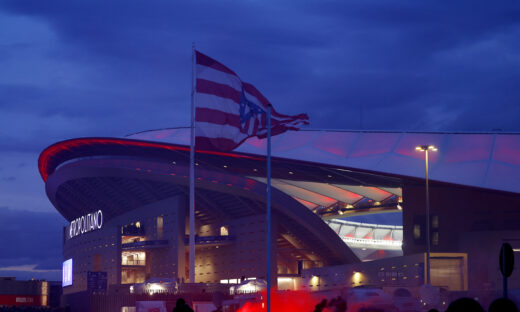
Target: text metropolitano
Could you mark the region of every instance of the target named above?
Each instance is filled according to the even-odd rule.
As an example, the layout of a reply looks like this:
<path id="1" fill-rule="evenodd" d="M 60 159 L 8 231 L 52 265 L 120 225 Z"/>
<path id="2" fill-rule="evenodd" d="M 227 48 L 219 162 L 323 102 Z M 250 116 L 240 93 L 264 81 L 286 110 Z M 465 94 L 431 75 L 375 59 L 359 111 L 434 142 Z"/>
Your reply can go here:
<path id="1" fill-rule="evenodd" d="M 91 213 L 77 218 L 70 223 L 69 228 L 69 237 L 72 238 L 78 235 L 83 234 L 89 232 L 93 230 L 101 229 L 103 222 L 103 215 L 101 210 L 96 211 L 98 212 Z"/>

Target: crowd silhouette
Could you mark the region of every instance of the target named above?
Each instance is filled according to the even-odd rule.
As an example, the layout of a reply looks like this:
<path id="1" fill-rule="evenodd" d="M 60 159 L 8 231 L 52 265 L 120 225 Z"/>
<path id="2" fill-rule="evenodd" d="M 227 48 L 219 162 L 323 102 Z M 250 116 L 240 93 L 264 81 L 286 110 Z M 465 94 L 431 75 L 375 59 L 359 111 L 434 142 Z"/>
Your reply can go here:
<path id="1" fill-rule="evenodd" d="M 15 306 L 1 307 L 0 305 L 0 312 L 53 312 L 62 311 L 55 308 L 42 307 L 22 306 Z"/>
<path id="2" fill-rule="evenodd" d="M 479 302 L 471 298 L 460 298 L 450 303 L 445 312 L 485 312 L 487 311 L 483 308 Z M 346 301 L 339 296 L 328 301 L 324 299 L 314 307 L 314 312 L 324 312 L 328 307 L 328 311 L 339 312 L 346 312 L 348 306 Z M 487 312 L 520 312 L 519 311 L 516 305 L 512 300 L 505 298 L 500 298 L 493 301 L 490 305 Z M 362 307 L 361 309 L 355 312 L 394 312 L 392 311 L 386 311 L 382 309 L 367 307 Z M 442 312 L 436 309 L 431 309 L 427 312 Z"/>
<path id="3" fill-rule="evenodd" d="M 471 298 L 459 298 L 450 303 L 445 311 L 441 311 L 436 309 L 431 309 L 427 312 L 486 312 L 485 310 L 479 302 Z M 324 299 L 315 305 L 313 312 L 347 312 L 348 304 L 342 297 L 339 296 L 330 300 Z M 500 298 L 493 301 L 490 305 L 487 312 L 520 312 L 519 311 L 516 305 L 512 300 L 505 298 Z M 0 312 L 69 312 L 70 310 L 63 308 L 36 307 L 24 306 L 18 307 L 14 306 L 8 307 L 0 307 Z M 184 299 L 180 298 L 177 302 L 173 312 L 193 312 L 193 309 L 186 303 Z M 386 311 L 381 309 L 368 307 L 363 307 L 355 312 L 396 312 L 394 311 Z M 276 311 L 276 307 L 272 307 L 273 311 Z"/>

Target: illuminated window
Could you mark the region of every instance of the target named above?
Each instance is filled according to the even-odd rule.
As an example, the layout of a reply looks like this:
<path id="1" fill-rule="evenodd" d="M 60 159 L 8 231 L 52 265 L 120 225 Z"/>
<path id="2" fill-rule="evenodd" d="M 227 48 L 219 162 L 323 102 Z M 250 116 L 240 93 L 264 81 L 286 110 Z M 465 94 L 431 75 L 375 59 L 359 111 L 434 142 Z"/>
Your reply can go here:
<path id="1" fill-rule="evenodd" d="M 420 225 L 416 224 L 415 223 L 413 230 L 413 234 L 415 239 L 420 239 L 421 235 L 421 229 Z"/>
<path id="2" fill-rule="evenodd" d="M 438 245 L 439 243 L 439 232 L 435 231 L 434 233 L 433 231 L 432 240 L 432 244 L 434 245 Z"/>
<path id="3" fill-rule="evenodd" d="M 228 227 L 226 226 L 221 226 L 220 231 L 220 235 L 223 236 L 228 236 L 229 234 Z"/>
<path id="4" fill-rule="evenodd" d="M 413 220 L 413 225 L 414 223 L 413 230 L 414 244 L 421 245 L 425 244 L 426 242 L 426 215 L 414 215 Z M 430 221 L 431 223 L 431 218 Z"/>
<path id="5" fill-rule="evenodd" d="M 163 237 L 163 225 L 164 223 L 163 216 L 159 216 L 158 218 L 157 216 L 157 237 L 158 239 L 162 239 Z"/>
<path id="6" fill-rule="evenodd" d="M 129 284 L 142 283 L 146 280 L 145 279 L 146 274 L 145 274 L 144 270 L 123 269 L 121 271 L 121 284 Z"/>
<path id="7" fill-rule="evenodd" d="M 122 263 L 122 265 L 127 266 L 142 266 L 146 265 L 146 253 L 144 252 L 130 251 L 123 251 L 121 255 Z"/>
<path id="8" fill-rule="evenodd" d="M 432 218 L 432 228 L 438 228 L 439 226 L 439 219 L 438 215 L 433 215 Z"/>

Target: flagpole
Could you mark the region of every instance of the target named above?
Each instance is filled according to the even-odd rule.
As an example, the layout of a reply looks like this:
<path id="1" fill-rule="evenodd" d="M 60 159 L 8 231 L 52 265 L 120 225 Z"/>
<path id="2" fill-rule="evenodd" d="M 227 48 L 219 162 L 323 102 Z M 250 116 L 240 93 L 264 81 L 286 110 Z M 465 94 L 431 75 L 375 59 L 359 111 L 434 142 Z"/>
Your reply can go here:
<path id="1" fill-rule="evenodd" d="M 192 43 L 192 79 L 191 84 L 192 88 L 191 93 L 191 122 L 190 135 L 191 139 L 190 144 L 190 159 L 189 172 L 190 176 L 189 187 L 189 231 L 190 229 L 189 238 L 189 279 L 190 283 L 195 283 L 195 213 L 194 182 L 195 178 L 194 173 L 195 144 L 195 91 L 196 87 L 195 68 L 195 43 Z"/>
<path id="2" fill-rule="evenodd" d="M 270 312 L 271 286 L 271 104 L 269 104 L 267 110 L 267 196 L 266 200 L 267 208 L 267 285 L 266 304 L 267 312 Z"/>

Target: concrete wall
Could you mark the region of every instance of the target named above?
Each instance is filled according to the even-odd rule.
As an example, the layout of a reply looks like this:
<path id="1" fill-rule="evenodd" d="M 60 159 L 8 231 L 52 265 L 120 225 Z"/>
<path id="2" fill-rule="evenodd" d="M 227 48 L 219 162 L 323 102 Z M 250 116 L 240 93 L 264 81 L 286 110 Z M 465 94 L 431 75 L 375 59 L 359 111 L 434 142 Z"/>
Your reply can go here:
<path id="1" fill-rule="evenodd" d="M 65 240 L 64 245 L 64 259 L 73 259 L 73 285 L 64 288 L 64 295 L 87 290 L 87 272 L 98 270 L 107 272 L 108 286 L 121 284 L 121 273 L 123 269 L 127 270 L 134 269 L 145 273 L 145 279 L 156 277 L 187 279 L 189 250 L 185 244 L 187 216 L 187 199 L 183 196 L 178 196 L 136 209 L 104 222 L 102 228 Z M 260 215 L 225 221 L 221 224 L 203 225 L 197 224 L 198 236 L 209 236 L 220 235 L 220 226 L 227 226 L 229 235 L 235 237 L 234 241 L 224 245 L 196 246 L 196 282 L 218 283 L 223 279 L 239 279 L 243 277 L 253 277 L 265 279 L 266 257 L 266 222 L 264 215 Z M 168 240 L 167 246 L 163 247 L 138 249 L 146 252 L 146 266 L 121 266 L 121 226 L 139 222 L 145 233 L 145 240 Z M 277 281 L 277 219 L 273 216 L 271 241 L 272 255 L 272 280 Z M 163 217 L 163 236 L 158 236 L 157 217 Z M 96 269 L 94 262 L 95 255 L 101 255 L 101 265 Z"/>
<path id="2" fill-rule="evenodd" d="M 146 249 L 147 256 L 146 261 L 146 278 L 154 277 L 179 278 L 185 277 L 184 242 L 184 228 L 186 209 L 186 202 L 184 196 L 177 196 L 136 209 L 112 219 L 104 221 L 101 229 L 85 233 L 64 241 L 63 252 L 64 260 L 73 258 L 73 285 L 64 288 L 64 294 L 87 290 L 87 272 L 96 270 L 94 263 L 95 255 L 101 255 L 101 264 L 99 271 L 107 272 L 108 285 L 120 284 L 121 280 L 121 226 L 139 221 L 144 228 L 146 240 L 157 240 L 157 217 L 162 216 L 164 220 L 163 235 L 162 239 L 168 240 L 168 245 L 162 248 Z"/>
<path id="3" fill-rule="evenodd" d="M 398 257 L 359 263 L 308 269 L 304 270 L 301 281 L 301 289 L 305 290 L 318 291 L 342 288 L 346 288 L 368 285 L 376 286 L 380 285 L 400 287 L 407 286 L 417 286 L 422 285 L 424 281 L 424 277 L 423 273 L 424 269 L 424 255 L 418 254 L 402 257 Z"/>
<path id="4" fill-rule="evenodd" d="M 224 246 L 217 246 L 197 247 L 195 263 L 196 268 L 197 282 L 219 282 L 223 279 L 240 279 L 242 276 L 247 277 L 265 278 L 266 258 L 266 224 L 264 215 L 255 216 L 232 220 L 227 224 L 229 229 L 229 235 L 235 237 L 235 242 Z M 272 263 L 276 264 L 276 239 L 272 239 Z M 276 238 L 277 227 L 276 220 L 273 224 L 273 237 Z M 276 265 L 273 264 L 272 278 L 276 281 Z"/>
<path id="5" fill-rule="evenodd" d="M 111 221 L 106 221 L 103 225 L 101 229 L 82 234 L 64 241 L 63 250 L 63 256 L 64 260 L 73 258 L 73 284 L 63 288 L 63 293 L 66 294 L 87 290 L 87 271 L 94 271 L 94 255 L 100 255 L 101 259 L 101 264 L 100 271 L 107 272 L 107 284 L 116 284 L 119 278 L 118 265 L 121 261 L 120 256 L 120 252 L 118 255 L 118 248 L 120 237 L 117 224 Z"/>
<path id="6" fill-rule="evenodd" d="M 520 220 L 520 195 L 472 188 L 432 183 L 430 189 L 431 246 L 432 252 L 460 252 L 468 254 L 469 289 L 501 289 L 501 282 L 498 270 L 498 252 L 503 241 L 511 241 L 520 248 Z M 403 251 L 405 255 L 425 252 L 426 248 L 425 239 L 425 186 L 421 184 L 409 184 L 403 186 L 403 226 L 404 230 Z M 418 223 L 421 228 L 421 239 L 417 240 L 414 234 L 414 228 Z M 512 287 L 520 287 L 520 280 L 514 275 L 511 280 Z M 433 225 L 434 218 L 438 218 L 438 228 Z M 436 231 L 438 235 L 438 241 L 435 245 L 434 237 Z"/>
<path id="7" fill-rule="evenodd" d="M 360 263 L 309 269 L 305 270 L 302 275 L 300 289 L 315 291 L 320 291 L 354 287 L 361 286 L 375 286 L 389 288 L 398 288 L 403 287 L 416 289 L 425 283 L 425 254 L 415 254 L 406 256 L 389 258 Z M 448 290 L 457 291 L 467 290 L 467 255 L 459 253 L 431 253 L 432 265 L 432 285 L 439 287 L 443 287 Z M 451 270 L 445 270 L 446 262 L 460 261 L 460 273 L 456 273 Z M 453 278 L 460 279 L 453 284 Z"/>
<path id="8" fill-rule="evenodd" d="M 459 243 L 468 251 L 468 255 L 469 269 L 468 267 L 469 283 L 471 288 L 485 291 L 502 291 L 503 280 L 499 266 L 499 255 L 501 246 L 503 242 L 507 242 L 511 244 L 514 249 L 520 249 L 520 231 L 474 231 L 460 234 Z M 520 289 L 520 273 L 519 269 L 520 257 L 520 253 L 515 252 L 515 269 L 508 280 L 509 289 Z"/>

